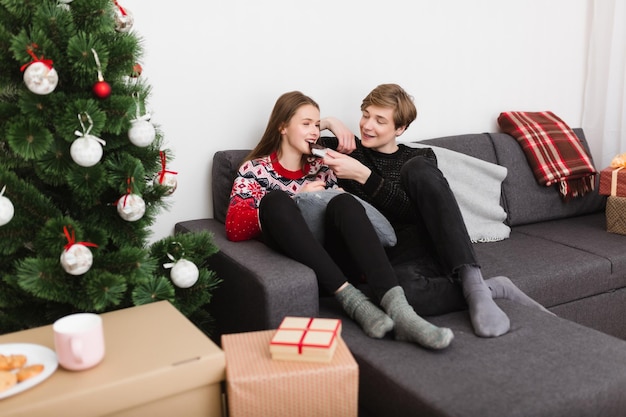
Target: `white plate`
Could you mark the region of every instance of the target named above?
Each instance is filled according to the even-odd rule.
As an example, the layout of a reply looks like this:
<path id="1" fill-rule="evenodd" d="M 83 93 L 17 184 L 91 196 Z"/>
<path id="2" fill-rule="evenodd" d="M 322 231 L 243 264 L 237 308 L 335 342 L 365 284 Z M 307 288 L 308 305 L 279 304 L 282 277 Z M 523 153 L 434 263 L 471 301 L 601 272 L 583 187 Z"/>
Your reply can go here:
<path id="1" fill-rule="evenodd" d="M 49 348 L 41 345 L 25 343 L 14 343 L 10 344 L 0 344 L 0 354 L 6 355 L 17 354 L 24 354 L 27 358 L 27 362 L 25 366 L 36 364 L 44 364 L 44 370 L 37 376 L 30 378 L 23 382 L 18 383 L 11 388 L 7 390 L 0 392 L 0 399 L 8 397 L 29 389 L 45 380 L 56 371 L 58 364 L 57 356 L 55 352 Z"/>

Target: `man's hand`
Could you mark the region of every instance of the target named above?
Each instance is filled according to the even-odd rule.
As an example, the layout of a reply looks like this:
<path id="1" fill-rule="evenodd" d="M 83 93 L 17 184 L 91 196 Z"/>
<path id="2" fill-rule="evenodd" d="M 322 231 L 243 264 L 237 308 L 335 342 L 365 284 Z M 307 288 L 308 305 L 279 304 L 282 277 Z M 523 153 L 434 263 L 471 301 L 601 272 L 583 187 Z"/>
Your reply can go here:
<path id="1" fill-rule="evenodd" d="M 328 117 L 321 120 L 320 129 L 323 130 L 330 130 L 338 140 L 338 144 L 337 151 L 348 154 L 356 149 L 356 145 L 355 136 L 345 124 L 338 119 L 333 117 Z"/>
<path id="2" fill-rule="evenodd" d="M 365 183 L 371 174 L 371 170 L 354 158 L 344 154 L 328 149 L 323 161 L 327 165 L 332 169 L 338 178 L 355 180 L 361 184 Z"/>

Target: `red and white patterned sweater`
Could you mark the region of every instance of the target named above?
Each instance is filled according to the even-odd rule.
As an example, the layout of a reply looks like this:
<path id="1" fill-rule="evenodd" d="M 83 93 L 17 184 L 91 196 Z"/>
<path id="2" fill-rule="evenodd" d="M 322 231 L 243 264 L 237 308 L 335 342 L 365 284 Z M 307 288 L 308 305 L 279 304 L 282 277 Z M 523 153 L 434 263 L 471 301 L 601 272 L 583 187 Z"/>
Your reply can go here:
<path id="1" fill-rule="evenodd" d="M 280 165 L 277 156 L 274 152 L 272 155 L 252 160 L 245 161 L 240 167 L 231 192 L 229 205 L 226 216 L 225 225 L 227 238 L 232 241 L 239 241 L 252 239 L 258 237 L 261 233 L 261 228 L 259 222 L 258 209 L 261 199 L 269 192 L 273 190 L 282 190 L 293 196 L 300 191 L 305 184 L 318 180 L 324 180 L 327 188 L 338 188 L 336 174 L 327 166 L 321 163 L 321 159 L 314 158 L 305 166 L 303 170 L 291 171 Z"/>

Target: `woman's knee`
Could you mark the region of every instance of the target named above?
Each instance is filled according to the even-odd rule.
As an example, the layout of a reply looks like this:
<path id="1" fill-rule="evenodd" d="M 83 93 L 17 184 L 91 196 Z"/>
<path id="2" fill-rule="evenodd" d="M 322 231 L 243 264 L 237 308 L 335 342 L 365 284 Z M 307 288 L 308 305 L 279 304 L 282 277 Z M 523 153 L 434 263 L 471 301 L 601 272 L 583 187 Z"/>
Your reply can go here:
<path id="1" fill-rule="evenodd" d="M 267 193 L 261 200 L 258 207 L 266 207 L 271 206 L 275 204 L 284 204 L 287 199 L 291 200 L 291 197 L 285 192 L 281 190 L 274 190 Z"/>
<path id="2" fill-rule="evenodd" d="M 289 194 L 281 190 L 275 190 L 266 194 L 261 200 L 259 204 L 259 215 L 262 221 L 264 219 L 269 215 L 286 216 L 285 212 L 295 209 L 297 210 L 295 203 Z"/>
<path id="3" fill-rule="evenodd" d="M 330 200 L 327 206 L 327 213 L 354 213 L 354 210 L 363 210 L 362 205 L 358 201 L 352 194 L 345 192 L 346 193 L 341 193 L 334 197 Z"/>

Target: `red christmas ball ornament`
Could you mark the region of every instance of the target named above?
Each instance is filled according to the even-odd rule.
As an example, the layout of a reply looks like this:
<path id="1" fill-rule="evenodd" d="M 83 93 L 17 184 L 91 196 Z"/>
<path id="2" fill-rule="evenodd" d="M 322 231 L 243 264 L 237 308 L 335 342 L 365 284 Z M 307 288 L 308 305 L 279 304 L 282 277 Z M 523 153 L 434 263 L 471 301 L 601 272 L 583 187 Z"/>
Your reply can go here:
<path id="1" fill-rule="evenodd" d="M 101 99 L 105 99 L 109 97 L 111 94 L 111 87 L 106 81 L 102 80 L 95 83 L 93 87 L 93 92 L 97 98 Z"/>
<path id="2" fill-rule="evenodd" d="M 139 77 L 142 73 L 143 69 L 141 65 L 138 63 L 137 63 L 133 66 L 132 71 L 130 77 L 135 78 Z"/>
<path id="3" fill-rule="evenodd" d="M 97 68 L 98 80 L 93 86 L 92 90 L 95 96 L 100 99 L 104 99 L 108 98 L 111 94 L 111 86 L 105 81 L 102 73 L 102 69 L 100 61 L 96 50 L 92 48 L 91 51 L 92 51 Z"/>

